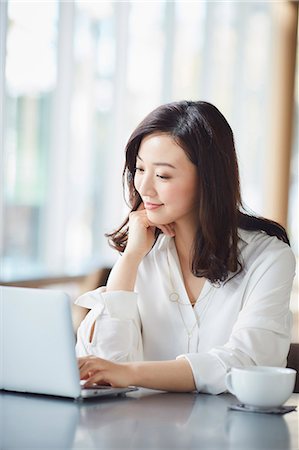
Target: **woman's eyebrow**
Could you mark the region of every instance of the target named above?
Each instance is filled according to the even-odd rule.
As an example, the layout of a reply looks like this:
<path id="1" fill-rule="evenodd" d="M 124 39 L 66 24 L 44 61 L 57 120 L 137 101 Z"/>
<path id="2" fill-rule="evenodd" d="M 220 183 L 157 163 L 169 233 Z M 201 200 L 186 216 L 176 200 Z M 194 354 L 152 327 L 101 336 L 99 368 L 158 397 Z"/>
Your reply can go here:
<path id="1" fill-rule="evenodd" d="M 155 163 L 151 163 L 155 166 L 164 166 L 174 169 L 176 169 L 176 167 L 169 163 L 165 162 L 153 162 Z M 142 158 L 137 154 L 137 158 L 141 161 L 143 162 Z"/>

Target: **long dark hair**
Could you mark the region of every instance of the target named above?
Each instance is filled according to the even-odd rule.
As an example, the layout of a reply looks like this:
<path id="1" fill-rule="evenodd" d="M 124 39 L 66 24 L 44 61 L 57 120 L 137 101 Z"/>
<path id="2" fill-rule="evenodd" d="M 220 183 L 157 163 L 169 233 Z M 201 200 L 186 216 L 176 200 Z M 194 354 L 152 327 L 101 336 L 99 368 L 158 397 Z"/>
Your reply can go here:
<path id="1" fill-rule="evenodd" d="M 246 214 L 241 200 L 238 165 L 232 130 L 225 118 L 217 108 L 209 103 L 201 101 L 181 101 L 162 105 L 150 113 L 137 127 L 130 137 L 126 147 L 126 159 L 123 174 L 124 191 L 127 185 L 129 197 L 128 202 L 132 212 L 137 209 L 142 200 L 134 185 L 136 159 L 142 139 L 153 133 L 164 133 L 172 137 L 175 142 L 183 149 L 190 160 L 198 169 L 198 191 L 199 195 L 198 226 L 192 250 L 192 272 L 195 276 L 204 277 L 215 283 L 223 282 L 227 279 L 228 273 L 242 270 L 242 263 L 239 258 L 237 245 L 238 241 L 238 227 L 247 230 L 260 230 L 289 244 L 287 234 L 284 228 L 277 223 L 264 218 Z M 110 245 L 122 253 L 126 247 L 128 232 L 128 216 L 116 231 L 107 235 Z"/>

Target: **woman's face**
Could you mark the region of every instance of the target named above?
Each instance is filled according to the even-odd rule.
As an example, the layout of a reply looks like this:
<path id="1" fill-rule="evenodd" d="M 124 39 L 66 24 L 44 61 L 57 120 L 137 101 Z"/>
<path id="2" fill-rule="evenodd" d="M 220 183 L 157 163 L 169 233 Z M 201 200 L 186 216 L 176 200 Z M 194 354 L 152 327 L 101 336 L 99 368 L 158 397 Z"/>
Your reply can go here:
<path id="1" fill-rule="evenodd" d="M 136 160 L 136 170 L 134 180 L 134 184 L 143 201 L 149 220 L 155 224 L 168 224 L 174 222 L 176 223 L 188 220 L 193 220 L 196 215 L 198 200 L 198 178 L 196 166 L 190 161 L 182 148 L 167 134 L 153 134 L 146 137 L 142 140 Z"/>

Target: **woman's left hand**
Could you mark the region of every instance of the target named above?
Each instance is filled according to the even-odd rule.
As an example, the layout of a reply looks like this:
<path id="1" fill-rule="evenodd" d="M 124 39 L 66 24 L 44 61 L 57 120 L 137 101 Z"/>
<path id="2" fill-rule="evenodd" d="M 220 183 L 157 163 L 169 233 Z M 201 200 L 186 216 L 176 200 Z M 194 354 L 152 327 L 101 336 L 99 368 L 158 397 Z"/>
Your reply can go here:
<path id="1" fill-rule="evenodd" d="M 175 360 L 159 361 L 141 361 L 118 363 L 92 356 L 78 358 L 78 364 L 80 371 L 80 378 L 86 381 L 85 386 L 90 388 L 94 384 L 107 384 L 113 387 L 122 387 L 135 386 L 153 389 L 177 392 L 190 392 L 196 389 L 193 373 L 189 362 L 183 357 Z"/>
<path id="2" fill-rule="evenodd" d="M 107 384 L 113 387 L 126 387 L 132 384 L 131 368 L 129 363 L 115 363 L 107 360 L 92 356 L 78 358 L 78 365 L 80 372 L 80 376 L 81 380 L 86 380 L 85 387 L 90 387 L 94 384 Z"/>

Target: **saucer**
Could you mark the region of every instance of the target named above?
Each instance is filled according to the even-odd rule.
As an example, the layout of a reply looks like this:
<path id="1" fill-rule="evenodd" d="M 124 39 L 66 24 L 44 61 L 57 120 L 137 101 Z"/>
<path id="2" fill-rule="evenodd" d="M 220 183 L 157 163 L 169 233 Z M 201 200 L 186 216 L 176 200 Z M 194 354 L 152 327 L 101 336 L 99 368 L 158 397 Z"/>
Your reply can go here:
<path id="1" fill-rule="evenodd" d="M 238 411 L 257 413 L 278 414 L 284 414 L 293 411 L 295 411 L 297 407 L 296 405 L 284 406 L 275 407 L 267 408 L 257 407 L 249 405 L 243 404 L 236 404 L 228 406 L 228 409 Z"/>

